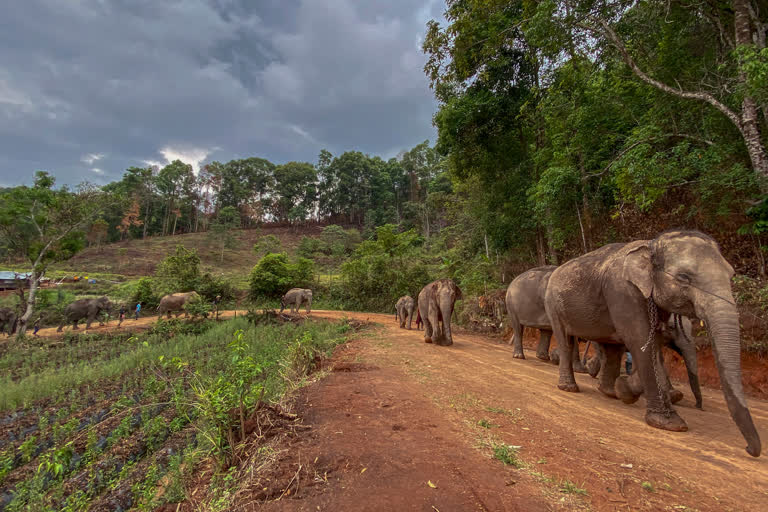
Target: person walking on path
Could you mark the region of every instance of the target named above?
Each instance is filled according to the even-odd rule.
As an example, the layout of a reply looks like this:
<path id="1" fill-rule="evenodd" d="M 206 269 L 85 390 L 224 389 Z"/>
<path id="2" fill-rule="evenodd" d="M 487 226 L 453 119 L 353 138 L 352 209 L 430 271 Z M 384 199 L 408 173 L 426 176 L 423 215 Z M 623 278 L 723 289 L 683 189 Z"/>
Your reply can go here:
<path id="1" fill-rule="evenodd" d="M 122 304 L 119 311 L 119 321 L 117 327 L 120 327 L 125 317 L 126 309 L 125 305 L 123 304 Z"/>
<path id="2" fill-rule="evenodd" d="M 137 303 L 135 311 L 135 320 L 138 320 L 140 314 L 141 308 L 141 303 Z"/>
<path id="3" fill-rule="evenodd" d="M 213 302 L 215 311 L 215 319 L 218 320 L 219 318 L 219 304 L 221 300 L 221 295 L 217 295 L 214 300 Z"/>
<path id="4" fill-rule="evenodd" d="M 38 338 L 38 334 L 37 334 L 40 328 L 41 318 L 39 315 L 33 325 L 34 330 L 33 335 Z"/>

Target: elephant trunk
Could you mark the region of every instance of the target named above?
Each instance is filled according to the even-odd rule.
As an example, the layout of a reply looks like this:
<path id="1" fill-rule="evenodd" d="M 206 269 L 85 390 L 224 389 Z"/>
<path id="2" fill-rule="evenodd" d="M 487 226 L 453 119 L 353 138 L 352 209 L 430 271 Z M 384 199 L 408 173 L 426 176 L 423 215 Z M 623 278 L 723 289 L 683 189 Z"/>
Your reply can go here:
<path id="1" fill-rule="evenodd" d="M 738 312 L 735 306 L 720 299 L 714 299 L 712 303 L 706 307 L 700 316 L 704 318 L 712 337 L 713 350 L 715 355 L 722 388 L 730 414 L 747 442 L 746 451 L 755 458 L 761 454 L 761 441 L 747 406 L 742 387 L 741 377 L 740 346 L 740 336 Z"/>

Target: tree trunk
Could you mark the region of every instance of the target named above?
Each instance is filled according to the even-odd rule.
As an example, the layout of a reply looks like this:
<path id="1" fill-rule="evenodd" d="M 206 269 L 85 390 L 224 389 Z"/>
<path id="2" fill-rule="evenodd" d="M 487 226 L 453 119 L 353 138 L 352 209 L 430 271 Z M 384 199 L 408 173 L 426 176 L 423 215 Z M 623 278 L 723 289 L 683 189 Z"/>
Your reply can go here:
<path id="1" fill-rule="evenodd" d="M 19 320 L 18 332 L 18 336 L 23 337 L 26 331 L 28 321 L 33 316 L 35 300 L 38 286 L 38 275 L 35 269 L 36 265 L 32 269 L 30 276 L 30 288 L 27 299 L 26 311 Z"/>
<path id="2" fill-rule="evenodd" d="M 147 204 L 144 222 L 142 240 L 146 239 L 149 221 L 149 218 L 151 210 L 151 202 L 147 200 Z"/>

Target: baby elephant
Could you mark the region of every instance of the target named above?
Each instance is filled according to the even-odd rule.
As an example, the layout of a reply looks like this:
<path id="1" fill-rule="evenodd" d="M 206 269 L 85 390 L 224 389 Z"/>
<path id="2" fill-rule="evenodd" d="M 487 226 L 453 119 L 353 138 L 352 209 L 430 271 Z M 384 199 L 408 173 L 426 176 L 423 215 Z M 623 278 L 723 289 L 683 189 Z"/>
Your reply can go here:
<path id="1" fill-rule="evenodd" d="M 407 327 L 410 331 L 412 325 L 415 303 L 413 298 L 407 295 L 399 298 L 395 306 L 396 312 L 396 319 L 398 319 L 400 328 L 406 328 L 406 321 L 408 323 Z"/>
<path id="2" fill-rule="evenodd" d="M 302 304 L 306 303 L 306 312 L 308 315 L 311 311 L 311 306 L 313 295 L 312 289 L 291 288 L 281 299 L 281 307 L 280 312 L 282 312 L 288 304 L 289 304 L 291 313 L 297 313 Z"/>

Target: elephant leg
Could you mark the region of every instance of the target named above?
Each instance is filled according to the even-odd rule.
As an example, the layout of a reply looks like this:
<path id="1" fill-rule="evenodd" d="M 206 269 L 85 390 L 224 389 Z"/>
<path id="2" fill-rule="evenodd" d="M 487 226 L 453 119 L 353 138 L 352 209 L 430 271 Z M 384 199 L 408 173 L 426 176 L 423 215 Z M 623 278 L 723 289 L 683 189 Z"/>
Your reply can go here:
<path id="1" fill-rule="evenodd" d="M 571 392 L 579 392 L 580 390 L 575 380 L 572 357 L 573 353 L 573 338 L 568 335 L 564 325 L 558 318 L 553 318 L 553 332 L 558 342 L 559 354 L 559 377 L 558 388 L 564 391 Z"/>
<path id="2" fill-rule="evenodd" d="M 542 361 L 546 361 L 550 360 L 549 353 L 549 348 L 551 343 L 552 331 L 545 329 L 541 329 L 539 342 L 537 348 L 537 352 L 536 357 Z"/>
<path id="3" fill-rule="evenodd" d="M 513 323 L 513 335 L 512 340 L 513 354 L 513 358 L 525 359 L 522 341 L 524 331 L 524 327 L 516 318 Z"/>
<path id="4" fill-rule="evenodd" d="M 658 350 L 660 341 L 657 334 L 656 347 L 651 347 L 645 353 L 638 348 L 631 349 L 633 362 L 637 367 L 637 372 L 643 388 L 647 405 L 647 409 L 645 418 L 647 423 L 652 426 L 661 429 L 673 431 L 687 431 L 688 427 L 684 420 L 678 415 L 671 405 L 668 394 L 659 384 L 663 385 L 664 378 L 661 374 L 657 384 L 656 373 L 664 373 L 663 367 L 658 367 L 658 357 L 649 353 Z"/>
<path id="5" fill-rule="evenodd" d="M 420 310 L 420 314 L 424 328 L 425 333 L 425 337 L 424 339 L 425 343 L 432 343 L 433 330 L 429 318 L 429 309 L 428 306 L 424 312 Z"/>
<path id="6" fill-rule="evenodd" d="M 412 324 L 414 312 L 412 310 L 408 312 L 408 322 L 407 329 L 410 330 L 412 329 Z"/>
<path id="7" fill-rule="evenodd" d="M 593 378 L 597 378 L 599 374 L 604 363 L 605 357 L 605 353 L 602 344 L 598 343 L 591 343 L 594 348 L 595 355 L 588 360 L 587 365 L 587 371 L 589 375 Z"/>
<path id="8" fill-rule="evenodd" d="M 668 374 L 664 365 L 664 362 L 662 346 L 659 346 L 657 350 L 657 356 L 658 358 L 657 363 L 662 370 L 663 378 L 661 379 L 664 390 L 668 393 L 671 403 L 675 404 L 682 400 L 684 396 L 682 392 L 674 388 L 670 382 Z"/>
<path id="9" fill-rule="evenodd" d="M 89 330 L 92 322 L 92 320 L 89 316 L 86 320 L 86 323 L 85 330 Z"/>
<path id="10" fill-rule="evenodd" d="M 599 344 L 595 343 L 595 347 L 599 347 L 597 361 L 601 372 L 599 376 L 598 390 L 605 395 L 612 398 L 618 398 L 615 388 L 616 380 L 619 376 L 621 367 L 621 356 L 624 350 L 624 346 L 617 344 Z"/>
<path id="11" fill-rule="evenodd" d="M 78 324 L 79 322 L 79 320 L 74 320 L 73 323 L 73 330 L 79 330 Z"/>
<path id="12" fill-rule="evenodd" d="M 62 332 L 63 328 L 63 325 L 65 324 L 60 324 L 57 329 L 57 332 Z"/>
<path id="13" fill-rule="evenodd" d="M 579 349 L 579 340 L 577 337 L 573 337 L 573 351 L 572 355 L 573 361 L 574 372 L 583 374 L 587 372 L 581 360 Z"/>
<path id="14" fill-rule="evenodd" d="M 438 306 L 437 304 L 430 304 L 428 314 L 429 323 L 431 324 L 432 341 L 437 344 L 442 344 L 442 338 L 443 334 L 440 328 L 439 319 L 438 320 L 439 315 Z"/>
<path id="15" fill-rule="evenodd" d="M 451 328 L 451 322 L 453 311 L 453 303 L 452 298 L 446 295 L 439 300 L 439 306 L 442 317 L 442 323 L 443 321 L 442 329 L 445 347 L 453 344 Z"/>

